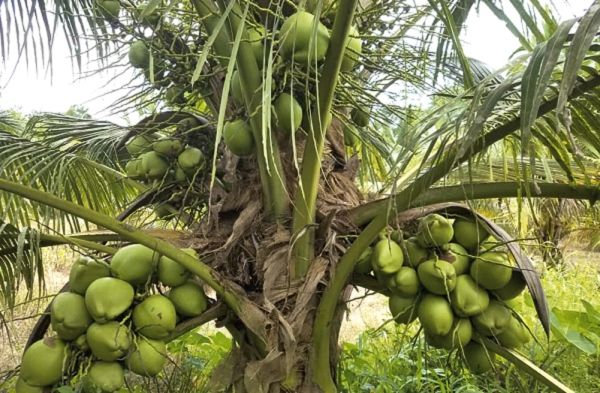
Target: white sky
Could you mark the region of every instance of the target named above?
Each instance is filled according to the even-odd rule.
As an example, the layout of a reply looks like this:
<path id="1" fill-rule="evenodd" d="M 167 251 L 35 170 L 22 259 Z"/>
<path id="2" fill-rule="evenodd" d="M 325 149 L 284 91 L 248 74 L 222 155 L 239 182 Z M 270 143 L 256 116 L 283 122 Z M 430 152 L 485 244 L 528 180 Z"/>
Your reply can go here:
<path id="1" fill-rule="evenodd" d="M 104 86 L 117 74 L 124 70 L 104 72 L 93 77 L 82 79 L 77 77 L 71 64 L 67 47 L 58 40 L 53 51 L 54 65 L 52 81 L 45 72 L 37 73 L 23 64 L 19 66 L 8 84 L 8 77 L 12 71 L 12 67 L 0 68 L 0 109 L 15 108 L 27 114 L 36 111 L 65 112 L 71 105 L 82 104 L 90 110 L 94 118 L 111 120 L 123 124 L 137 121 L 137 115 L 127 120 L 111 115 L 104 109 L 118 97 L 114 95 L 97 98 L 99 92 L 108 90 Z M 489 9 L 482 4 L 478 15 L 472 14 L 464 34 L 466 55 L 488 64 L 494 70 L 505 64 L 514 50 L 518 48 L 518 41 L 506 29 L 503 23 L 495 18 Z M 591 4 L 591 0 L 569 0 L 570 4 L 565 3 L 564 0 L 558 0 L 556 5 L 562 20 L 580 15 Z M 506 9 L 511 9 L 508 0 L 503 0 Z M 14 51 L 10 54 L 15 55 Z"/>

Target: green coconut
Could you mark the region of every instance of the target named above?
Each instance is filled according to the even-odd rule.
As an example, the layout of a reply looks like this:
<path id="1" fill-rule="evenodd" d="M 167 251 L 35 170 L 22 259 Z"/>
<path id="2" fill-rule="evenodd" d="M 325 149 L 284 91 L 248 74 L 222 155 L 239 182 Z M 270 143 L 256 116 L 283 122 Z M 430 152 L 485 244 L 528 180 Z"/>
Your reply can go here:
<path id="1" fill-rule="evenodd" d="M 164 285 L 174 287 L 182 285 L 189 279 L 191 274 L 189 270 L 173 260 L 165 256 L 160 258 L 158 265 L 158 280 Z M 183 249 L 181 250 L 197 258 L 197 253 L 192 249 Z"/>
<path id="2" fill-rule="evenodd" d="M 137 20 L 144 25 L 152 27 L 156 26 L 160 20 L 161 16 L 161 11 L 155 7 L 151 10 L 147 8 L 148 4 L 144 5 L 138 6 L 135 12 Z"/>
<path id="3" fill-rule="evenodd" d="M 150 59 L 150 54 L 149 50 L 144 41 L 138 40 L 131 44 L 129 51 L 129 60 L 131 65 L 136 68 L 140 68 L 144 69 L 148 67 Z"/>
<path id="4" fill-rule="evenodd" d="M 141 163 L 141 170 L 147 178 L 152 179 L 159 179 L 165 176 L 169 169 L 169 163 L 159 154 L 154 151 L 150 151 L 140 155 Z"/>
<path id="5" fill-rule="evenodd" d="M 354 108 L 351 112 L 351 118 L 354 123 L 359 127 L 365 127 L 369 125 L 370 119 L 370 107 L 369 109 L 359 108 Z"/>
<path id="6" fill-rule="evenodd" d="M 418 228 L 417 239 L 420 245 L 426 248 L 442 246 L 450 242 L 454 234 L 452 225 L 450 221 L 444 217 L 438 214 L 429 214 L 420 220 Z"/>
<path id="7" fill-rule="evenodd" d="M 186 102 L 185 93 L 185 89 L 175 85 L 168 87 L 165 93 L 165 98 L 166 102 L 170 105 L 174 105 L 183 104 Z"/>
<path id="8" fill-rule="evenodd" d="M 120 364 L 116 362 L 111 362 L 97 361 L 92 364 L 83 380 L 83 393 L 112 393 L 117 391 L 125 384 L 124 371 Z"/>
<path id="9" fill-rule="evenodd" d="M 138 135 L 133 138 L 127 142 L 126 147 L 127 152 L 132 156 L 137 156 L 142 153 L 151 149 L 153 141 L 155 140 L 155 136 L 145 135 Z"/>
<path id="10" fill-rule="evenodd" d="M 418 307 L 418 318 L 426 333 L 432 335 L 444 335 L 450 332 L 454 322 L 454 318 L 451 307 L 445 297 L 431 294 L 426 294 L 423 297 Z"/>
<path id="11" fill-rule="evenodd" d="M 454 291 L 450 294 L 451 304 L 454 311 L 458 316 L 465 317 L 474 316 L 483 312 L 488 306 L 490 301 L 488 292 L 477 285 L 470 275 L 464 274 L 457 277 Z"/>
<path id="12" fill-rule="evenodd" d="M 50 393 L 51 389 L 48 387 L 42 387 L 30 385 L 25 382 L 22 378 L 18 378 L 15 387 L 15 392 L 18 393 Z"/>
<path id="13" fill-rule="evenodd" d="M 96 0 L 96 5 L 101 15 L 107 20 L 113 22 L 118 20 L 120 11 L 120 2 L 117 0 Z"/>
<path id="14" fill-rule="evenodd" d="M 369 247 L 364 250 L 361 254 L 355 266 L 354 272 L 358 274 L 369 274 L 372 270 L 371 260 L 373 253 L 373 247 Z"/>
<path id="15" fill-rule="evenodd" d="M 80 257 L 75 261 L 70 270 L 69 279 L 69 291 L 84 295 L 87 289 L 91 283 L 100 278 L 110 276 L 110 268 L 106 263 L 87 257 Z"/>
<path id="16" fill-rule="evenodd" d="M 83 352 L 87 352 L 90 350 L 89 345 L 87 341 L 87 336 L 86 334 L 82 334 L 73 341 L 73 343 L 77 349 L 78 349 Z"/>
<path id="17" fill-rule="evenodd" d="M 167 352 L 166 345 L 163 341 L 150 339 L 143 337 L 138 337 L 135 343 L 134 349 L 129 354 L 125 360 L 126 367 L 132 372 L 142 376 L 148 376 L 150 377 L 158 375 L 163 369 L 167 359 Z"/>
<path id="18" fill-rule="evenodd" d="M 96 322 L 105 323 L 114 319 L 130 307 L 133 301 L 134 295 L 134 288 L 127 282 L 116 278 L 108 277 L 104 277 L 96 280 L 89 286 L 85 294 L 85 303 L 89 313 Z"/>
<path id="19" fill-rule="evenodd" d="M 457 243 L 450 243 L 444 246 L 443 246 L 439 253 L 439 258 L 448 262 L 452 264 L 456 272 L 457 276 L 463 274 L 468 273 L 470 265 L 470 258 L 467 251 L 464 247 Z"/>
<path id="20" fill-rule="evenodd" d="M 228 122 L 223 126 L 223 140 L 230 151 L 239 156 L 245 156 L 251 154 L 254 150 L 254 141 L 251 128 L 247 122 L 241 119 Z"/>
<path id="21" fill-rule="evenodd" d="M 63 365 L 68 356 L 68 349 L 65 343 L 57 337 L 47 337 L 34 343 L 25 351 L 21 362 L 20 377 L 26 384 L 39 387 L 53 385 L 61 380 L 63 373 Z"/>
<path id="22" fill-rule="evenodd" d="M 180 168 L 186 173 L 193 173 L 200 169 L 204 167 L 205 163 L 205 159 L 204 155 L 201 150 L 195 147 L 187 146 L 178 156 L 177 161 Z"/>
<path id="23" fill-rule="evenodd" d="M 417 268 L 419 264 L 429 259 L 429 255 L 428 250 L 420 246 L 415 236 L 403 241 L 402 245 L 404 250 L 404 257 L 408 264 L 414 268 Z"/>
<path id="24" fill-rule="evenodd" d="M 495 300 L 491 300 L 489 306 L 481 313 L 471 318 L 475 329 L 481 334 L 487 336 L 496 336 L 502 332 L 507 326 L 510 321 L 511 313 L 509 309 L 502 303 Z"/>
<path id="25" fill-rule="evenodd" d="M 128 327 L 115 321 L 103 324 L 93 323 L 88 329 L 86 335 L 88 344 L 94 356 L 100 360 L 109 361 L 114 361 L 124 356 L 131 346 L 132 340 L 132 336 Z"/>
<path id="26" fill-rule="evenodd" d="M 455 241 L 467 249 L 473 251 L 478 249 L 480 243 L 489 235 L 486 229 L 480 223 L 470 219 L 461 218 L 457 218 L 453 224 Z"/>
<path id="27" fill-rule="evenodd" d="M 456 284 L 456 272 L 451 264 L 443 260 L 434 259 L 423 262 L 419 265 L 417 269 L 419 279 L 422 285 L 430 292 L 435 294 L 442 295 L 452 292 Z"/>
<path id="28" fill-rule="evenodd" d="M 172 157 L 177 157 L 180 152 L 182 151 L 183 147 L 181 140 L 174 138 L 164 138 L 153 142 L 152 147 L 155 152 L 161 155 Z"/>
<path id="29" fill-rule="evenodd" d="M 145 178 L 146 177 L 141 165 L 141 159 L 133 159 L 128 161 L 125 167 L 125 171 L 127 176 L 135 180 L 141 180 Z"/>
<path id="30" fill-rule="evenodd" d="M 174 305 L 167 297 L 160 295 L 151 295 L 134 308 L 132 316 L 133 322 L 137 332 L 149 338 L 156 339 L 165 339 L 174 330 L 176 323 L 176 311 Z"/>
<path id="31" fill-rule="evenodd" d="M 389 298 L 389 306 L 390 312 L 396 323 L 401 324 L 406 324 L 410 323 L 415 320 L 417 316 L 418 304 L 418 297 L 403 297 L 396 295 L 391 295 Z"/>
<path id="32" fill-rule="evenodd" d="M 514 316 L 511 315 L 511 317 L 508 323 L 504 329 L 500 333 L 496 335 L 496 338 L 500 344 L 504 347 L 509 348 L 516 348 L 520 347 L 529 342 L 530 338 L 530 333 L 525 325 Z"/>
<path id="33" fill-rule="evenodd" d="M 188 180 L 188 174 L 178 165 L 177 164 L 175 171 L 175 180 L 178 182 L 187 182 Z"/>
<path id="34" fill-rule="evenodd" d="M 310 13 L 301 11 L 288 17 L 282 25 L 280 31 L 280 53 L 283 58 L 289 61 L 293 61 L 303 66 L 311 66 L 316 62 L 322 61 L 325 57 L 329 46 L 330 36 L 327 28 Z M 316 33 L 313 35 L 313 30 L 316 23 Z"/>
<path id="35" fill-rule="evenodd" d="M 434 347 L 450 350 L 457 348 L 463 348 L 471 341 L 472 335 L 472 325 L 469 319 L 465 318 L 457 318 L 449 332 L 444 335 L 438 335 L 426 334 L 425 337 L 428 343 Z"/>
<path id="36" fill-rule="evenodd" d="M 505 286 L 509 283 L 512 273 L 512 268 L 507 254 L 503 252 L 488 251 L 478 256 L 471 265 L 470 269 L 470 273 L 474 280 L 481 286 L 489 290 L 496 290 Z"/>
<path id="37" fill-rule="evenodd" d="M 498 251 L 497 248 L 503 244 L 494 237 L 492 236 L 488 236 L 487 238 L 482 241 L 479 247 L 479 253 L 483 253 L 487 251 L 493 250 Z"/>
<path id="38" fill-rule="evenodd" d="M 250 44 L 259 68 L 262 68 L 263 64 L 264 45 L 263 44 L 265 36 L 265 32 L 262 26 L 253 26 L 247 29 L 248 36 L 248 40 Z"/>
<path id="39" fill-rule="evenodd" d="M 122 280 L 126 281 L 135 286 L 139 285 L 143 285 L 149 282 L 160 257 L 159 254 L 150 248 L 139 244 L 133 244 L 121 248 L 113 255 L 110 266 L 113 276 Z"/>
<path id="40" fill-rule="evenodd" d="M 74 340 L 85 332 L 87 328 L 92 322 L 92 318 L 87 310 L 84 297 L 76 293 L 64 292 L 58 294 L 54 299 L 51 305 L 51 322 L 52 328 L 62 340 L 69 341 Z"/>
<path id="41" fill-rule="evenodd" d="M 396 242 L 387 239 L 383 239 L 375 244 L 372 258 L 371 259 L 373 270 L 386 274 L 391 274 L 397 272 L 402 267 L 404 258 L 402 250 Z"/>
<path id="42" fill-rule="evenodd" d="M 495 360 L 496 355 L 488 350 L 482 345 L 476 342 L 472 341 L 464 347 L 462 353 L 464 362 L 472 373 L 477 374 L 481 374 L 493 369 L 493 363 Z"/>
<path id="43" fill-rule="evenodd" d="M 394 293 L 401 296 L 412 297 L 417 294 L 421 285 L 416 270 L 410 267 L 404 266 L 395 273 L 389 276 L 387 283 L 388 288 Z"/>
<path id="44" fill-rule="evenodd" d="M 349 126 L 345 126 L 343 130 L 344 136 L 344 144 L 349 147 L 357 147 L 360 140 L 360 139 L 356 133 L 356 132 L 352 130 Z"/>
<path id="45" fill-rule="evenodd" d="M 277 127 L 287 135 L 291 135 L 299 128 L 302 121 L 303 114 L 301 105 L 298 102 L 294 97 L 287 93 L 282 93 L 274 102 L 273 108 Z"/>
<path id="46" fill-rule="evenodd" d="M 522 272 L 518 270 L 513 270 L 511 274 L 511 278 L 507 284 L 501 288 L 493 291 L 493 294 L 497 296 L 500 300 L 510 300 L 515 298 L 521 294 L 527 285 L 524 276 Z"/>
<path id="47" fill-rule="evenodd" d="M 346 47 L 345 49 L 341 67 L 341 71 L 348 72 L 352 70 L 355 66 L 358 61 L 360 56 L 362 52 L 362 41 L 358 35 L 359 34 L 357 29 L 355 26 L 351 26 L 350 28 L 348 37 L 346 41 Z"/>
<path id="48" fill-rule="evenodd" d="M 178 314 L 187 317 L 191 317 L 199 315 L 206 310 L 208 304 L 206 296 L 200 285 L 190 281 L 173 289 L 167 294 L 173 304 Z"/>
<path id="49" fill-rule="evenodd" d="M 236 69 L 232 74 L 230 84 L 230 91 L 232 96 L 236 102 L 240 105 L 244 104 L 244 99 L 239 72 Z"/>

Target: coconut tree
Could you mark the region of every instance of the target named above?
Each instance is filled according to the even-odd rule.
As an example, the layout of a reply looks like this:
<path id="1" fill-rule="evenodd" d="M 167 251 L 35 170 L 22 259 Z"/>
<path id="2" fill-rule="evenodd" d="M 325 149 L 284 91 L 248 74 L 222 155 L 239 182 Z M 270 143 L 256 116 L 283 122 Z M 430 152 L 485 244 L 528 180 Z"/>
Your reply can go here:
<path id="1" fill-rule="evenodd" d="M 179 1 L 58 0 L 17 1 L 0 3 L 0 50 L 36 64 L 52 63 L 52 44 L 60 38 L 67 42 L 79 67 L 88 58 L 98 59 L 103 68 L 134 67 L 140 72 L 132 81 L 115 81 L 123 96 L 112 106 L 115 112 L 137 109 L 148 115 L 136 124 L 125 128 L 109 122 L 50 114 L 34 116 L 25 126 L 0 120 L 1 292 L 9 307 L 22 281 L 30 292 L 44 277 L 39 247 L 68 244 L 83 254 L 99 257 L 110 256 L 124 243 L 138 243 L 186 268 L 215 294 L 206 312 L 179 325 L 171 338 L 216 318 L 232 334 L 236 344 L 215 384 L 240 391 L 336 391 L 337 340 L 346 301 L 354 285 L 385 292 L 372 277 L 352 274 L 363 252 L 406 210 L 442 203 L 492 198 L 557 198 L 595 201 L 598 190 L 587 171 L 584 157 L 595 157 L 600 150 L 596 112 L 600 108 L 596 34 L 600 23 L 600 3 L 594 2 L 581 18 L 559 22 L 537 1 L 511 2 L 521 21 L 512 21 L 497 1 L 433 0 L 417 5 L 400 1 Z M 477 4 L 488 6 L 525 47 L 508 68 L 493 73 L 464 54 L 459 34 Z M 513 168 L 509 176 L 477 183 L 473 174 L 487 167 L 487 156 L 499 149 Z M 557 390 L 567 389 L 517 353 L 490 343 L 486 345 Z M 544 299 L 532 272 L 528 279 L 543 325 L 548 328 Z M 436 94 L 428 107 L 416 108 L 410 103 L 428 94 Z M 537 169 L 557 166 L 566 181 Z M 37 335 L 49 325 L 41 319 Z M 192 247 L 201 258 L 181 250 Z M 143 152 L 152 143 L 153 152 Z"/>

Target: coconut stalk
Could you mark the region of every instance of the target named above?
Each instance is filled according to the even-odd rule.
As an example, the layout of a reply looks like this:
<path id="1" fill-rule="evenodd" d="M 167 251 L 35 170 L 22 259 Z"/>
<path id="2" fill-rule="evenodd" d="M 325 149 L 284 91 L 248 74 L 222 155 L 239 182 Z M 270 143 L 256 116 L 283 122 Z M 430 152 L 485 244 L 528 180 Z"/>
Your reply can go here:
<path id="1" fill-rule="evenodd" d="M 262 101 L 259 95 L 262 78 L 244 27 L 244 21 L 234 12 L 228 13 L 225 23 L 230 27 L 228 37 L 237 35 L 238 29 L 243 28 L 236 55 L 236 60 L 247 113 L 250 117 L 250 122 L 257 151 L 256 155 L 263 192 L 264 204 L 267 212 L 276 218 L 280 218 L 286 214 L 288 207 L 288 200 L 283 178 L 283 172 L 280 155 L 277 144 L 271 142 L 270 138 L 263 132 L 261 110 Z M 191 0 L 209 33 L 214 34 L 218 26 L 214 19 L 221 12 L 210 0 Z M 231 54 L 231 42 L 226 45 L 219 43 L 213 46 L 218 56 L 228 58 Z M 234 4 L 234 8 L 239 13 L 239 7 Z"/>
<path id="2" fill-rule="evenodd" d="M 310 228 L 315 221 L 317 196 L 319 186 L 321 165 L 326 131 L 327 121 L 330 116 L 334 96 L 345 51 L 346 43 L 358 1 L 354 0 L 342 1 L 335 17 L 329 48 L 321 75 L 318 81 L 318 96 L 315 111 L 317 115 L 312 117 L 311 126 L 307 133 L 307 140 L 300 172 L 300 186 L 296 192 L 294 203 L 293 232 L 297 237 L 294 245 L 295 265 L 295 273 L 296 277 L 304 276 L 314 256 L 314 228 Z"/>

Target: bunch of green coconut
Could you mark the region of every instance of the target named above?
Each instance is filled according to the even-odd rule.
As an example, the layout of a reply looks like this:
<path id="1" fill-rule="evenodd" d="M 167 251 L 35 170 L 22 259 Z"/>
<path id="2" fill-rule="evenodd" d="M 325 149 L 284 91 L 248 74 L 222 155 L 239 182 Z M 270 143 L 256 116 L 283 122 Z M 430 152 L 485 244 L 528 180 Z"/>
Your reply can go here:
<path id="1" fill-rule="evenodd" d="M 120 248 L 114 255 L 110 263 L 86 257 L 79 258 L 72 266 L 69 278 L 69 291 L 58 294 L 51 304 L 51 325 L 53 334 L 32 344 L 23 355 L 16 392 L 23 393 L 51 391 L 55 387 L 70 384 L 87 393 L 105 393 L 117 391 L 124 385 L 125 370 L 146 377 L 154 377 L 162 371 L 167 361 L 166 341 L 175 329 L 177 321 L 200 315 L 207 307 L 207 298 L 201 286 L 191 279 L 191 273 L 174 261 L 142 245 L 133 244 Z M 182 250 L 197 258 L 195 251 L 191 249 Z M 164 296 L 161 292 L 165 287 L 170 289 Z"/>
<path id="2" fill-rule="evenodd" d="M 283 23 L 279 32 L 279 54 L 284 62 L 307 69 L 322 64 L 329 47 L 330 33 L 325 25 L 315 18 L 314 14 L 304 11 L 300 11 L 288 17 Z M 273 126 L 283 137 L 290 138 L 299 129 L 303 121 L 303 107 L 297 99 L 288 88 L 276 93 L 276 97 L 272 103 L 272 114 Z M 223 130 L 224 143 L 234 155 L 243 156 L 251 154 L 255 150 L 251 127 L 247 120 L 238 118 L 225 124 Z M 362 41 L 357 36 L 357 29 L 352 26 L 341 67 L 344 72 L 351 71 L 357 63 L 362 49 Z M 265 30 L 259 27 L 248 29 L 248 37 L 258 66 L 263 67 Z M 243 105 L 244 97 L 239 73 L 236 69 L 231 76 L 231 94 L 235 102 L 239 105 Z M 313 37 L 313 25 L 316 25 L 317 34 Z M 330 115 L 326 124 L 331 121 Z"/>
<path id="3" fill-rule="evenodd" d="M 356 273 L 367 274 L 373 270 L 378 281 L 389 290 L 389 309 L 398 324 L 409 324 L 418 318 L 428 344 L 434 347 L 451 351 L 456 350 L 469 369 L 476 374 L 492 370 L 495 355 L 482 344 L 482 338 L 490 339 L 506 348 L 517 348 L 527 343 L 530 338 L 529 330 L 518 315 L 506 302 L 519 296 L 526 287 L 524 276 L 516 266 L 503 244 L 489 234 L 479 222 L 461 217 L 451 219 L 438 214 L 430 214 L 420 220 L 416 234 L 405 239 L 397 232 L 385 236 L 363 254 L 357 265 Z"/>
<path id="4" fill-rule="evenodd" d="M 173 181 L 183 183 L 188 182 L 193 176 L 204 168 L 206 161 L 203 152 L 198 148 L 191 146 L 185 146 L 181 139 L 171 136 L 159 137 L 153 134 L 141 134 L 132 138 L 126 145 L 126 149 L 132 158 L 126 164 L 125 170 L 128 177 L 145 182 L 162 181 Z"/>

